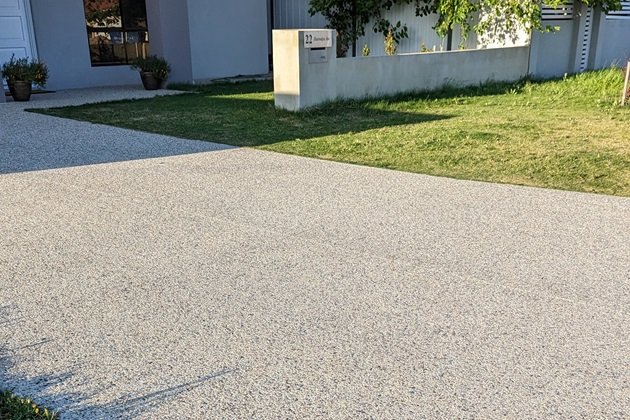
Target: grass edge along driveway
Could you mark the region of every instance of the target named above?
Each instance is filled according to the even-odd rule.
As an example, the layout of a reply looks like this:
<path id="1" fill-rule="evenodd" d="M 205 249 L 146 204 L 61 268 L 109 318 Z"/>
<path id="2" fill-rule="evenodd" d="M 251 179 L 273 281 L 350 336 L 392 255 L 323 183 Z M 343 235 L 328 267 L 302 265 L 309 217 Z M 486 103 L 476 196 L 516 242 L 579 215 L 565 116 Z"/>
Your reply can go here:
<path id="1" fill-rule="evenodd" d="M 46 420 L 58 420 L 59 417 L 57 413 L 51 411 L 44 407 L 39 406 L 29 398 L 22 398 L 17 396 L 10 391 L 0 389 L 0 419 L 5 419 L 9 420 L 13 419 L 26 420 L 35 420 L 39 419 Z"/>
<path id="2" fill-rule="evenodd" d="M 35 111 L 51 115 L 191 139 L 204 140 L 329 160 L 456 178 L 626 196 L 630 196 L 630 107 L 620 108 L 618 101 L 623 82 L 621 70 L 613 68 L 547 81 L 520 81 L 516 83 L 491 83 L 480 86 L 356 101 L 338 101 L 297 113 L 274 109 L 272 82 L 251 82 L 197 86 L 172 86 L 178 89 L 190 90 L 190 94 L 141 100 L 123 101 Z"/>

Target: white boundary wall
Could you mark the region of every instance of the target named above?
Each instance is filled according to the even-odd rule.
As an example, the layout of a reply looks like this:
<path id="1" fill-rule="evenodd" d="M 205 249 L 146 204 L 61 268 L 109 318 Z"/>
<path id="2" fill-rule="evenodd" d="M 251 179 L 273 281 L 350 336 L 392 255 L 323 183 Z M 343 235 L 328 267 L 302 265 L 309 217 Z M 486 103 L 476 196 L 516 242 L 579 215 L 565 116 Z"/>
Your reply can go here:
<path id="1" fill-rule="evenodd" d="M 304 47 L 304 34 L 309 30 L 275 30 L 273 34 L 275 103 L 277 107 L 294 111 L 318 105 L 336 99 L 356 99 L 374 96 L 391 95 L 405 92 L 434 90 L 446 85 L 461 86 L 475 85 L 489 81 L 514 81 L 526 76 L 528 71 L 529 47 L 519 47 L 427 53 L 404 54 L 392 56 L 345 58 L 336 59 L 334 32 L 329 31 L 334 43 L 331 48 L 313 51 Z"/>

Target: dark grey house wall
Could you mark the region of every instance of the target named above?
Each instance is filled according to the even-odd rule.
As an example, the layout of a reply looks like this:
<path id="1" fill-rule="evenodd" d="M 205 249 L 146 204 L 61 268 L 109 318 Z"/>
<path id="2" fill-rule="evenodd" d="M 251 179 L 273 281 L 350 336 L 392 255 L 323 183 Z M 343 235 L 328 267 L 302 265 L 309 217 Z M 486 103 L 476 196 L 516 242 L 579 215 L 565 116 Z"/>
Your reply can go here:
<path id="1" fill-rule="evenodd" d="M 171 81 L 205 81 L 217 78 L 239 75 L 253 75 L 268 72 L 268 5 L 266 1 L 258 0 L 232 0 L 228 2 L 221 0 L 146 0 L 151 43 L 151 47 L 154 52 L 167 58 L 173 69 Z"/>
<path id="2" fill-rule="evenodd" d="M 165 57 L 172 67 L 171 82 L 192 82 L 192 64 L 187 2 L 182 0 L 146 0 L 150 42 L 152 53 Z"/>
<path id="3" fill-rule="evenodd" d="M 602 13 L 599 23 L 599 28 L 595 45 L 594 68 L 604 68 L 613 65 L 624 65 L 630 58 L 630 19 L 621 20 L 615 19 L 609 19 Z"/>
<path id="4" fill-rule="evenodd" d="M 544 22 L 552 26 L 559 27 L 559 31 L 551 33 L 545 33 L 537 31 L 532 33 L 531 43 L 529 73 L 539 78 L 551 78 L 574 72 L 575 51 L 576 45 L 575 27 L 576 23 L 570 20 L 562 21 L 550 21 Z"/>
<path id="5" fill-rule="evenodd" d="M 533 32 L 531 42 L 529 73 L 535 76 L 545 78 L 562 76 L 567 73 L 576 73 L 586 70 L 602 69 L 614 65 L 624 66 L 630 56 L 630 19 L 609 19 L 601 9 L 590 9 L 583 5 L 576 8 L 573 20 L 547 21 L 543 23 L 553 26 L 558 26 L 560 31 L 552 33 Z"/>
<path id="6" fill-rule="evenodd" d="M 191 49 L 193 78 L 197 81 L 237 75 L 254 75 L 268 72 L 268 53 L 269 49 L 268 40 L 268 22 L 267 1 L 261 0 L 188 0 Z"/>
<path id="7" fill-rule="evenodd" d="M 268 24 L 267 1 L 261 0 L 146 0 L 151 52 L 166 57 L 173 69 L 170 81 L 188 82 L 201 81 L 228 76 L 261 74 L 268 72 Z M 82 0 L 30 0 L 36 44 L 40 58 L 48 64 L 50 71 L 49 88 L 57 89 L 120 85 L 138 85 L 140 81 L 138 74 L 127 65 L 117 66 L 91 67 Z"/>
<path id="8" fill-rule="evenodd" d="M 39 58 L 48 64 L 50 75 L 47 87 L 51 89 L 80 88 L 84 87 L 137 84 L 139 75 L 127 66 L 95 67 L 91 66 L 82 0 L 31 0 L 31 6 L 35 37 Z"/>

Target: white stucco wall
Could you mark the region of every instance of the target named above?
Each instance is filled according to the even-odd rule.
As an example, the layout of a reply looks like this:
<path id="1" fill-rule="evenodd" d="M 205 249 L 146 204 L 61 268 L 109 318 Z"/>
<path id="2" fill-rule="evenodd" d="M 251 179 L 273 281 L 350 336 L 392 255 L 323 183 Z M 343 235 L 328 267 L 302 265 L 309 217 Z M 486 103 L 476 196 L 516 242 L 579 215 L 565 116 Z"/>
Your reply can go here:
<path id="1" fill-rule="evenodd" d="M 630 19 L 607 19 L 603 12 L 600 17 L 599 28 L 596 42 L 594 64 L 594 68 L 598 69 L 616 65 L 624 66 L 626 62 L 630 59 Z"/>
<path id="2" fill-rule="evenodd" d="M 576 28 L 577 22 L 570 20 L 554 20 L 544 22 L 550 26 L 558 27 L 559 31 L 546 33 L 538 31 L 533 32 L 531 46 L 530 67 L 529 72 L 537 78 L 546 78 L 561 77 L 565 74 L 575 72 L 576 36 Z"/>
<path id="3" fill-rule="evenodd" d="M 523 25 L 517 24 L 514 27 L 507 23 L 505 17 L 489 13 L 482 13 L 480 12 L 477 17 L 488 25 L 487 32 L 482 35 L 471 34 L 476 40 L 476 48 L 497 48 L 529 45 L 530 41 L 530 31 L 526 29 Z"/>
<path id="4" fill-rule="evenodd" d="M 267 73 L 269 69 L 268 51 L 268 23 L 267 2 L 260 0 L 188 0 L 188 7 L 193 79 L 197 81 L 239 75 L 251 75 Z"/>
<path id="5" fill-rule="evenodd" d="M 39 58 L 47 64 L 50 72 L 50 77 L 46 88 L 53 89 L 78 88 L 94 86 L 127 85 L 139 83 L 139 76 L 127 66 L 91 67 L 83 5 L 83 0 L 31 0 L 31 4 L 36 42 Z"/>
<path id="6" fill-rule="evenodd" d="M 445 52 L 405 54 L 381 57 L 336 58 L 334 45 L 328 49 L 328 62 L 310 63 L 309 50 L 304 47 L 304 31 L 280 30 L 274 32 L 274 86 L 276 107 L 291 110 L 298 110 L 340 98 L 346 99 L 390 95 L 404 92 L 433 90 L 447 85 L 460 86 L 474 85 L 490 81 L 512 81 L 520 79 L 527 74 L 529 47 L 516 47 Z"/>

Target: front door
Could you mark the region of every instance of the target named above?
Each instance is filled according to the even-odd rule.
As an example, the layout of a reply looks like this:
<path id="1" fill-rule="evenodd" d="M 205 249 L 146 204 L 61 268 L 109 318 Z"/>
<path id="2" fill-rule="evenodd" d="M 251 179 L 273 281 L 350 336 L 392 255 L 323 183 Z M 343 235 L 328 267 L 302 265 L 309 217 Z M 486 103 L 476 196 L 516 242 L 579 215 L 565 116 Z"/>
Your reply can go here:
<path id="1" fill-rule="evenodd" d="M 18 58 L 25 57 L 36 58 L 36 54 L 32 32 L 32 26 L 30 16 L 29 0 L 0 0 L 0 65 L 10 60 L 13 55 Z"/>

